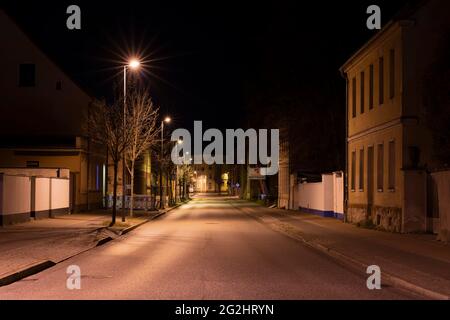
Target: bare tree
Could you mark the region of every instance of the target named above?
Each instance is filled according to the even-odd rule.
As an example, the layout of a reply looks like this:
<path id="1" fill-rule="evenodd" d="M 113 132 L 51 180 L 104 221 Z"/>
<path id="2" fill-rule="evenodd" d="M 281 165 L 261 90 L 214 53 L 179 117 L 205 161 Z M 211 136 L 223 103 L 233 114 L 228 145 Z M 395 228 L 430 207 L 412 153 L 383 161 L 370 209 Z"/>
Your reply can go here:
<path id="1" fill-rule="evenodd" d="M 155 143 L 157 135 L 159 134 L 159 126 L 157 126 L 158 108 L 155 107 L 147 91 L 136 89 L 129 95 L 127 103 L 126 128 L 130 137 L 129 142 L 125 150 L 126 160 L 126 166 L 131 178 L 131 191 L 129 212 L 131 217 L 133 216 L 134 196 L 134 181 L 135 163 L 138 158 Z"/>
<path id="2" fill-rule="evenodd" d="M 113 193 L 113 197 L 112 218 L 111 225 L 115 224 L 117 207 L 116 203 L 117 199 L 117 189 L 118 165 L 121 160 L 124 151 L 128 143 L 129 137 L 128 131 L 124 125 L 123 116 L 123 100 L 117 99 L 112 105 L 108 105 L 103 101 L 97 101 L 91 104 L 89 111 L 87 123 L 87 130 L 90 138 L 94 142 L 102 144 L 106 146 L 109 154 L 113 163 L 114 170 Z"/>

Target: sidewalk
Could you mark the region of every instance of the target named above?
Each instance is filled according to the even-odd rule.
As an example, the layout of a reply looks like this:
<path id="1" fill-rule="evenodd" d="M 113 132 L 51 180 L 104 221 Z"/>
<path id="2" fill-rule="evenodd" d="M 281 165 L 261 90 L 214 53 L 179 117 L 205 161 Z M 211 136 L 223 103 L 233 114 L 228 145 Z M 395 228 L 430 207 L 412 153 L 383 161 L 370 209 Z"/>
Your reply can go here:
<path id="1" fill-rule="evenodd" d="M 351 264 L 365 273 L 366 266 L 377 265 L 381 268 L 383 279 L 395 286 L 399 286 L 428 298 L 439 299 L 447 299 L 450 295 L 450 245 L 435 241 L 435 235 L 419 234 L 397 234 L 360 228 L 331 218 L 325 218 L 296 211 L 289 211 L 277 209 L 271 209 L 255 205 L 254 207 L 244 210 L 248 213 L 268 224 L 269 226 L 328 254 L 347 264 Z"/>
<path id="2" fill-rule="evenodd" d="M 109 241 L 177 207 L 177 206 L 163 210 L 143 212 L 135 211 L 135 217 L 127 219 L 126 223 L 122 225 L 120 211 L 117 213 L 116 224 L 113 228 L 107 227 L 112 218 L 110 211 L 100 210 L 93 212 L 58 216 L 53 218 L 32 221 L 0 228 L 0 286 L 5 285 L 54 265 L 71 257 Z"/>

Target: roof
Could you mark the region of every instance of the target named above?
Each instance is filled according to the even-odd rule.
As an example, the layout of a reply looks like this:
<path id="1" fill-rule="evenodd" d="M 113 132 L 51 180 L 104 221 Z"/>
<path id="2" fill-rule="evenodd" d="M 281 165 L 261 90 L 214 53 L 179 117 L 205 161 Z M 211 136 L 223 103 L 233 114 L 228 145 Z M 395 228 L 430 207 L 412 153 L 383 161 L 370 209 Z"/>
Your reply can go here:
<path id="1" fill-rule="evenodd" d="M 400 10 L 382 29 L 373 36 L 346 61 L 339 69 L 342 75 L 344 76 L 346 68 L 371 45 L 388 32 L 392 28 L 396 26 L 400 21 L 405 20 L 409 18 L 415 13 L 423 6 L 429 2 L 434 0 L 412 0 Z"/>
<path id="2" fill-rule="evenodd" d="M 0 7 L 0 18 L 3 14 L 14 26 L 16 28 L 31 42 L 33 46 L 43 54 L 61 73 L 66 77 L 79 89 L 85 94 L 91 98 L 95 97 L 92 93 L 81 85 L 69 75 L 67 73 L 57 62 L 49 56 L 47 52 L 44 51 L 40 45 L 38 45 L 36 41 L 17 23 L 14 18 L 13 18 L 4 10 Z"/>

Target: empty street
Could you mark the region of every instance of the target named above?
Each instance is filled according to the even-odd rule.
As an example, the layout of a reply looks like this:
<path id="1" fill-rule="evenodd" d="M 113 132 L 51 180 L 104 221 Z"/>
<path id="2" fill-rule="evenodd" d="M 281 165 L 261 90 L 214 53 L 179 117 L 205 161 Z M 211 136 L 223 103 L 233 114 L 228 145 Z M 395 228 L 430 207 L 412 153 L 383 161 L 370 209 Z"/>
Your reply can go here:
<path id="1" fill-rule="evenodd" d="M 407 299 L 411 297 L 389 286 L 378 290 L 367 290 L 366 277 L 363 272 L 349 270 L 324 254 L 271 229 L 244 211 L 256 205 L 235 198 L 212 195 L 199 195 L 190 202 L 148 223 L 121 237 L 69 259 L 51 268 L 0 289 L 0 299 L 236 299 Z M 81 273 L 81 289 L 68 290 L 66 283 L 69 276 L 66 272 L 70 265 L 79 266 Z M 255 207 L 258 211 L 270 210 L 263 207 Z"/>

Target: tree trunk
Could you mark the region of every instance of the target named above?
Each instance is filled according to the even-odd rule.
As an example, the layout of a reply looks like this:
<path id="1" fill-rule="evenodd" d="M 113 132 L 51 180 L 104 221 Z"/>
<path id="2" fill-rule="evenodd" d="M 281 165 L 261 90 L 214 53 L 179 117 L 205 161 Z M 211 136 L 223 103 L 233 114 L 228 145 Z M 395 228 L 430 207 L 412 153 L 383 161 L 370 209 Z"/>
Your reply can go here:
<path id="1" fill-rule="evenodd" d="M 168 197 L 168 204 L 170 207 L 171 201 L 171 192 L 169 176 L 169 171 L 167 171 L 166 174 L 166 188 L 167 192 L 166 190 Z"/>
<path id="2" fill-rule="evenodd" d="M 161 162 L 160 169 L 160 189 L 159 187 L 160 191 L 160 209 L 162 209 L 164 208 L 163 195 L 163 175 L 162 164 Z"/>
<path id="3" fill-rule="evenodd" d="M 133 217 L 134 198 L 134 170 L 135 162 L 133 159 L 131 166 L 131 174 L 130 172 L 131 180 L 131 186 L 130 203 L 130 208 L 129 213 L 130 211 L 130 217 Z"/>
<path id="4" fill-rule="evenodd" d="M 118 167 L 118 163 L 116 162 L 114 162 L 114 172 L 113 191 L 113 201 L 112 216 L 112 220 L 111 225 L 114 225 L 116 221 L 116 215 L 117 189 L 117 181 Z"/>

